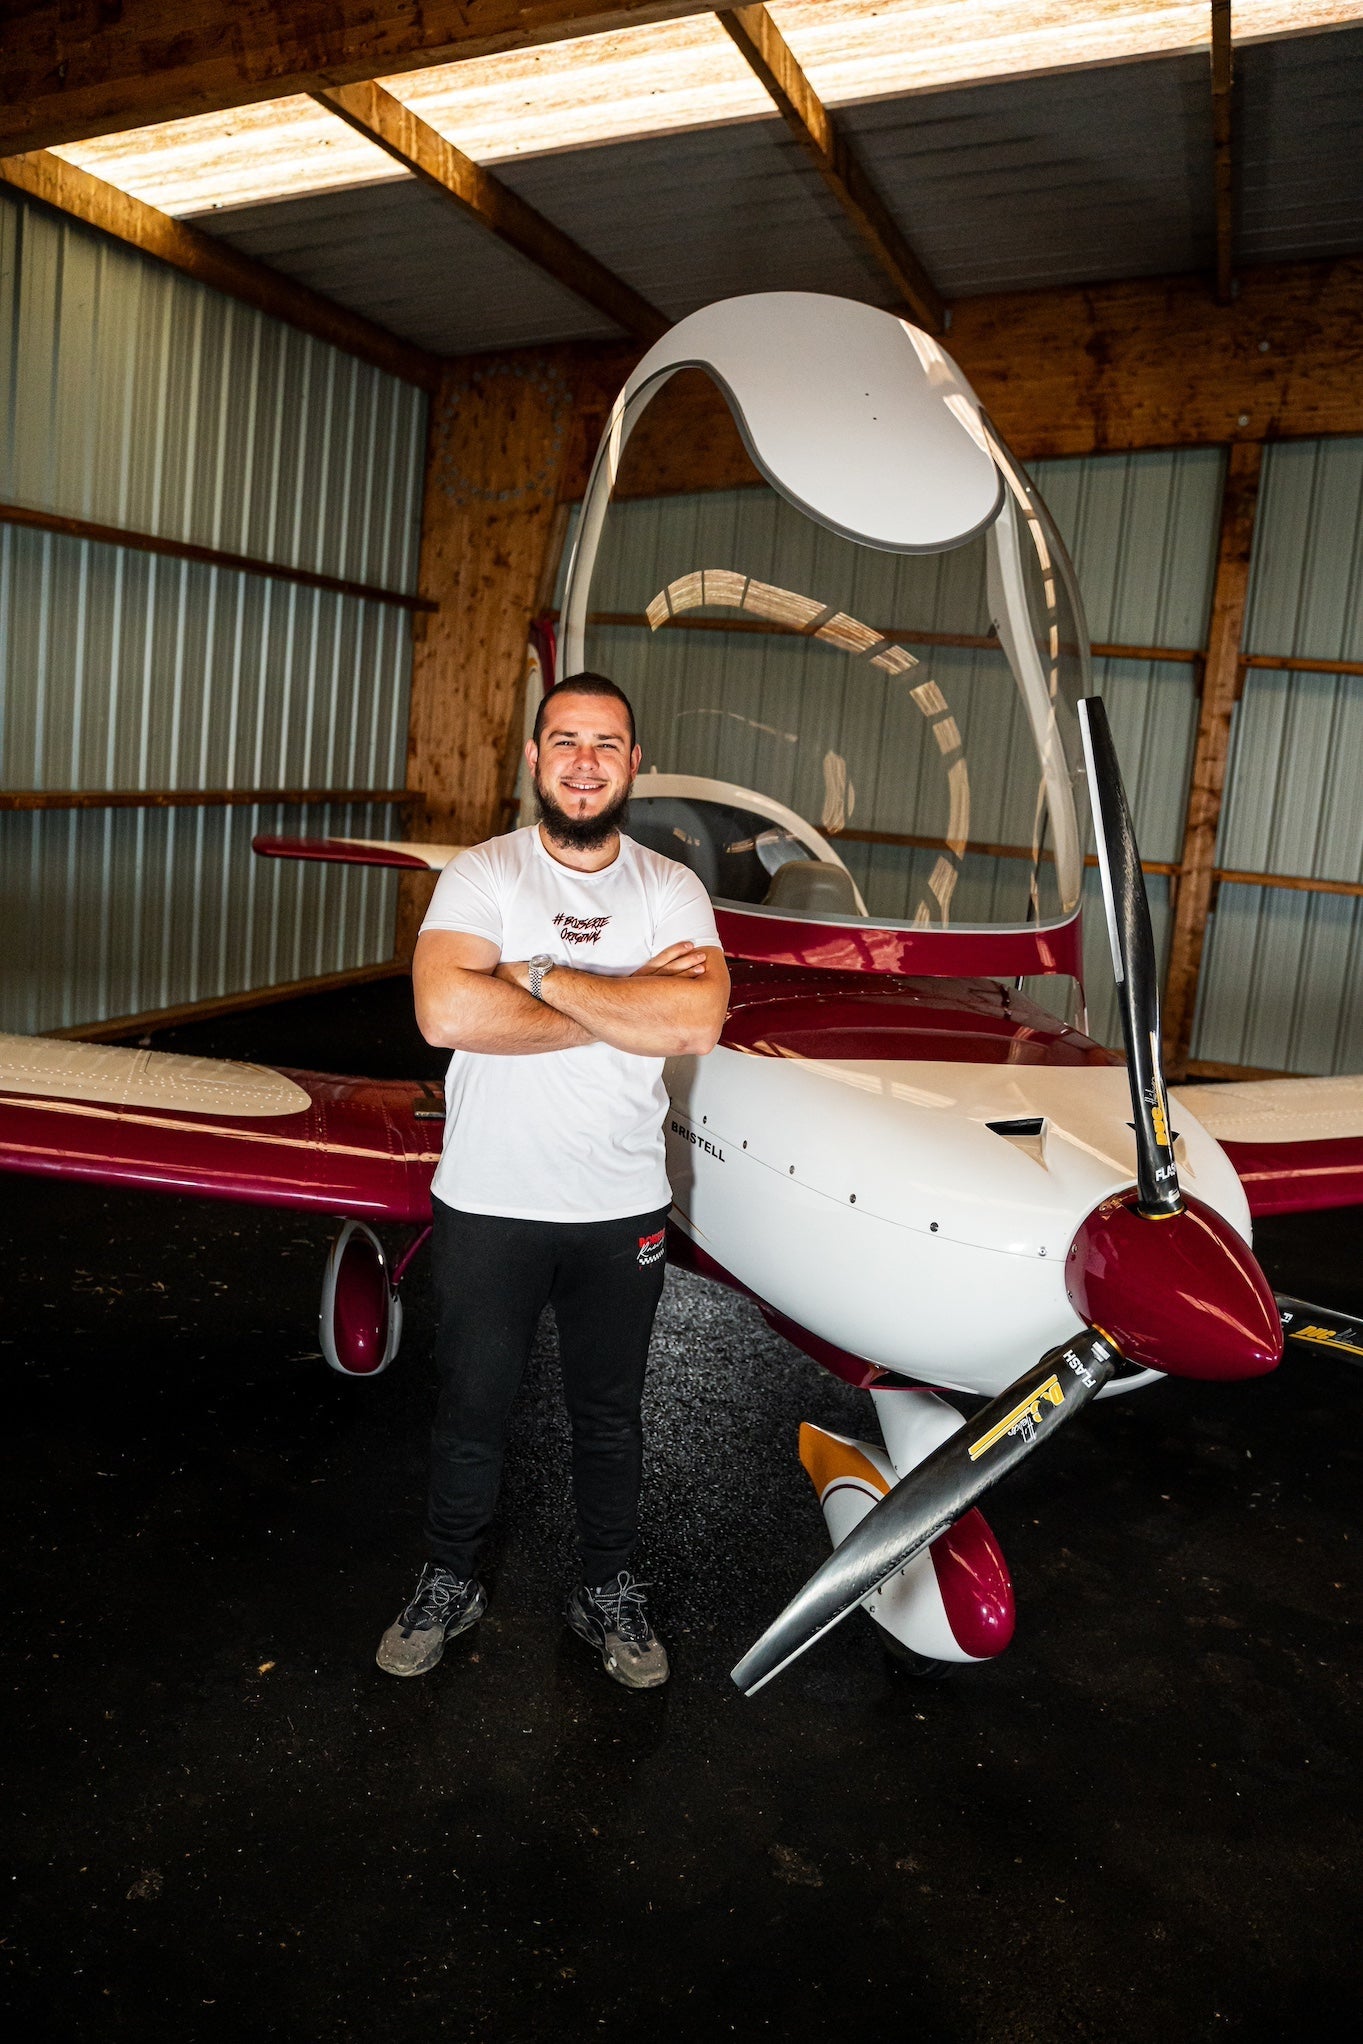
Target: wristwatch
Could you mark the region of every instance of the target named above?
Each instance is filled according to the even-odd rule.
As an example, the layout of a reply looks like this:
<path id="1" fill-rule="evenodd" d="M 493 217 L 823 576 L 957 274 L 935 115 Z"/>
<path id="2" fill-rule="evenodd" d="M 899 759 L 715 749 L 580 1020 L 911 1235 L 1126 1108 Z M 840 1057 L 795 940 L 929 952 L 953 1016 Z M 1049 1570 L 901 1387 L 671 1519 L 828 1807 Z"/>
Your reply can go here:
<path id="1" fill-rule="evenodd" d="M 542 953 L 532 956 L 528 962 L 529 978 L 529 990 L 534 998 L 542 1000 L 542 982 L 547 973 L 553 970 L 557 962 L 552 955 Z"/>

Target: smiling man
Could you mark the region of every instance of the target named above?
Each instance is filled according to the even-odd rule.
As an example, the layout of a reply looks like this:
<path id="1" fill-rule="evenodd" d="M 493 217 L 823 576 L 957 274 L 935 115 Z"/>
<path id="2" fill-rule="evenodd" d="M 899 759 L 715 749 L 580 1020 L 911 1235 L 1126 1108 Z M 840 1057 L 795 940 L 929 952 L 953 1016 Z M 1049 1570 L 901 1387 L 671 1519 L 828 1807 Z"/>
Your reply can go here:
<path id="1" fill-rule="evenodd" d="M 573 1482 L 583 1578 L 568 1601 L 568 1624 L 600 1652 L 608 1674 L 629 1688 L 655 1688 L 668 1678 L 667 1656 L 650 1623 L 644 1586 L 633 1573 L 642 1461 L 640 1406 L 648 1347 L 662 1283 L 669 1188 L 665 1170 L 663 1059 L 712 1050 L 724 1019 L 729 984 L 709 899 L 688 869 L 637 844 L 619 829 L 641 758 L 629 701 L 611 680 L 583 672 L 545 694 L 527 750 L 541 821 L 463 852 L 441 874 L 415 950 L 413 973 L 417 1020 L 428 1042 L 451 1049 L 444 1148 L 434 1181 L 433 1260 L 440 1306 L 438 1411 L 433 1432 L 426 1561 L 412 1599 L 379 1643 L 378 1665 L 394 1675 L 420 1675 L 437 1664 L 446 1642 L 478 1621 L 487 1603 L 475 1570 L 498 1490 L 506 1424 L 543 1306 L 554 1307 L 573 1442 Z"/>

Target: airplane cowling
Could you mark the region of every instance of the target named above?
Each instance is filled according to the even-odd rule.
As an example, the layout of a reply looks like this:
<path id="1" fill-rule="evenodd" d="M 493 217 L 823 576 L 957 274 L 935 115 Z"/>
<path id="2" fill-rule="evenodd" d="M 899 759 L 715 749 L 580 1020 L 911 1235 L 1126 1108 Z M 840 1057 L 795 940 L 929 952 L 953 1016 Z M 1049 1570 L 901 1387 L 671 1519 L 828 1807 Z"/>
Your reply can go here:
<path id="1" fill-rule="evenodd" d="M 397 1353 L 402 1329 L 401 1303 L 390 1286 L 386 1257 L 375 1233 L 361 1221 L 346 1221 L 331 1248 L 324 1273 L 318 1335 L 324 1356 L 331 1367 L 346 1376 L 372 1377 L 382 1372 Z"/>
<path id="2" fill-rule="evenodd" d="M 1138 1212 L 1135 1186 L 1105 1200 L 1087 1216 L 1074 1236 L 1066 1261 L 1066 1288 L 1076 1312 L 1108 1338 L 1128 1361 L 1178 1377 L 1222 1381 L 1258 1376 L 1273 1370 L 1282 1357 L 1282 1326 L 1271 1289 L 1249 1247 L 1222 1216 L 1196 1198 L 1186 1197 L 1182 1212 L 1153 1219 Z"/>

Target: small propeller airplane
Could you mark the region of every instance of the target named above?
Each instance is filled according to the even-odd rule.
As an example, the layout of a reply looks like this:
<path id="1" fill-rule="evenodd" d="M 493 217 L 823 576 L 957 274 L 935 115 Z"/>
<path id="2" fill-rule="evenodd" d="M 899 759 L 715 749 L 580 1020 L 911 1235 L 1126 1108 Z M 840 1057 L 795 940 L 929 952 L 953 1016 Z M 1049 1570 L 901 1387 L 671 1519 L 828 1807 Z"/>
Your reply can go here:
<path id="1" fill-rule="evenodd" d="M 983 1661 L 1007 1647 L 1015 1621 L 1010 1573 L 978 1500 L 1091 1403 L 1177 1377 L 1225 1382 L 1272 1371 L 1287 1337 L 1354 1360 L 1363 1356 L 1363 1330 L 1332 1311 L 1273 1293 L 1249 1246 L 1253 1216 L 1363 1203 L 1363 1079 L 1296 1079 L 1166 1088 L 1156 956 L 1138 847 L 1104 703 L 1088 687 L 1087 639 L 1070 565 L 1044 505 L 948 355 L 908 322 L 847 300 L 763 293 L 692 314 L 649 350 L 616 400 L 585 498 L 563 604 L 564 671 L 587 667 L 598 632 L 622 627 L 617 597 L 640 553 L 627 446 L 640 418 L 681 370 L 709 374 L 774 508 L 761 561 L 733 524 L 726 539 L 680 520 L 664 565 L 655 547 L 622 679 L 668 764 L 637 779 L 629 829 L 702 875 L 734 977 L 731 1009 L 717 1050 L 669 1063 L 670 1260 L 752 1297 L 769 1323 L 836 1376 L 871 1395 L 879 1444 L 802 1427 L 799 1453 L 820 1500 L 834 1551 L 732 1671 L 750 1695 L 856 1608 L 866 1609 L 891 1651 L 920 1666 Z M 426 1236 L 443 1105 L 438 1089 L 31 1038 L 0 1037 L 0 1170 L 327 1212 L 342 1219 L 324 1270 L 319 1335 L 329 1364 L 360 1378 L 386 1369 L 401 1342 L 400 1281 Z M 935 859 L 912 917 L 872 910 L 838 848 L 857 778 L 835 745 L 869 705 L 878 782 L 914 787 L 907 818 L 936 828 L 868 836 Z M 1126 1052 L 1123 1060 L 1021 990 L 1024 975 L 1081 983 L 1082 831 L 1073 796 L 1086 784 Z M 1011 713 L 1002 801 L 1018 781 L 1036 821 L 1021 886 L 998 911 L 998 846 L 972 853 L 970 787 Z M 258 838 L 258 853 L 438 871 L 458 847 L 357 840 Z M 795 733 L 764 714 L 774 684 L 767 656 L 815 662 Z M 762 655 L 756 672 L 701 659 L 701 701 L 676 687 L 676 651 L 730 643 Z M 953 566 L 957 630 L 923 618 L 922 587 Z M 901 623 L 871 628 L 854 611 L 870 587 L 901 608 Z M 821 828 L 783 796 L 823 785 Z M 393 1266 L 375 1229 L 380 1224 L 414 1231 Z M 804 737 L 812 738 L 813 778 L 789 766 Z M 924 760 L 943 776 L 925 795 Z"/>

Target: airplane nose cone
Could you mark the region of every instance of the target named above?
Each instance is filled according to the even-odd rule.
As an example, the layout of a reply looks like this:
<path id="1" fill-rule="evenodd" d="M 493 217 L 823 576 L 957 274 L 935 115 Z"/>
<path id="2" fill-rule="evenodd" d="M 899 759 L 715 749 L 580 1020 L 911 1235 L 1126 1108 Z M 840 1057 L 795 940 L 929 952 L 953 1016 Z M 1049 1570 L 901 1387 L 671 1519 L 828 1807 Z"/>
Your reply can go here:
<path id="1" fill-rule="evenodd" d="M 1137 1191 L 1133 1186 L 1101 1203 L 1082 1223 L 1067 1254 L 1066 1289 L 1077 1313 L 1108 1336 L 1130 1361 L 1180 1377 L 1222 1381 L 1266 1374 L 1282 1359 L 1283 1338 L 1280 1318 L 1268 1282 L 1246 1244 L 1220 1215 L 1191 1196 L 1177 1215 L 1151 1220 L 1137 1211 Z"/>

